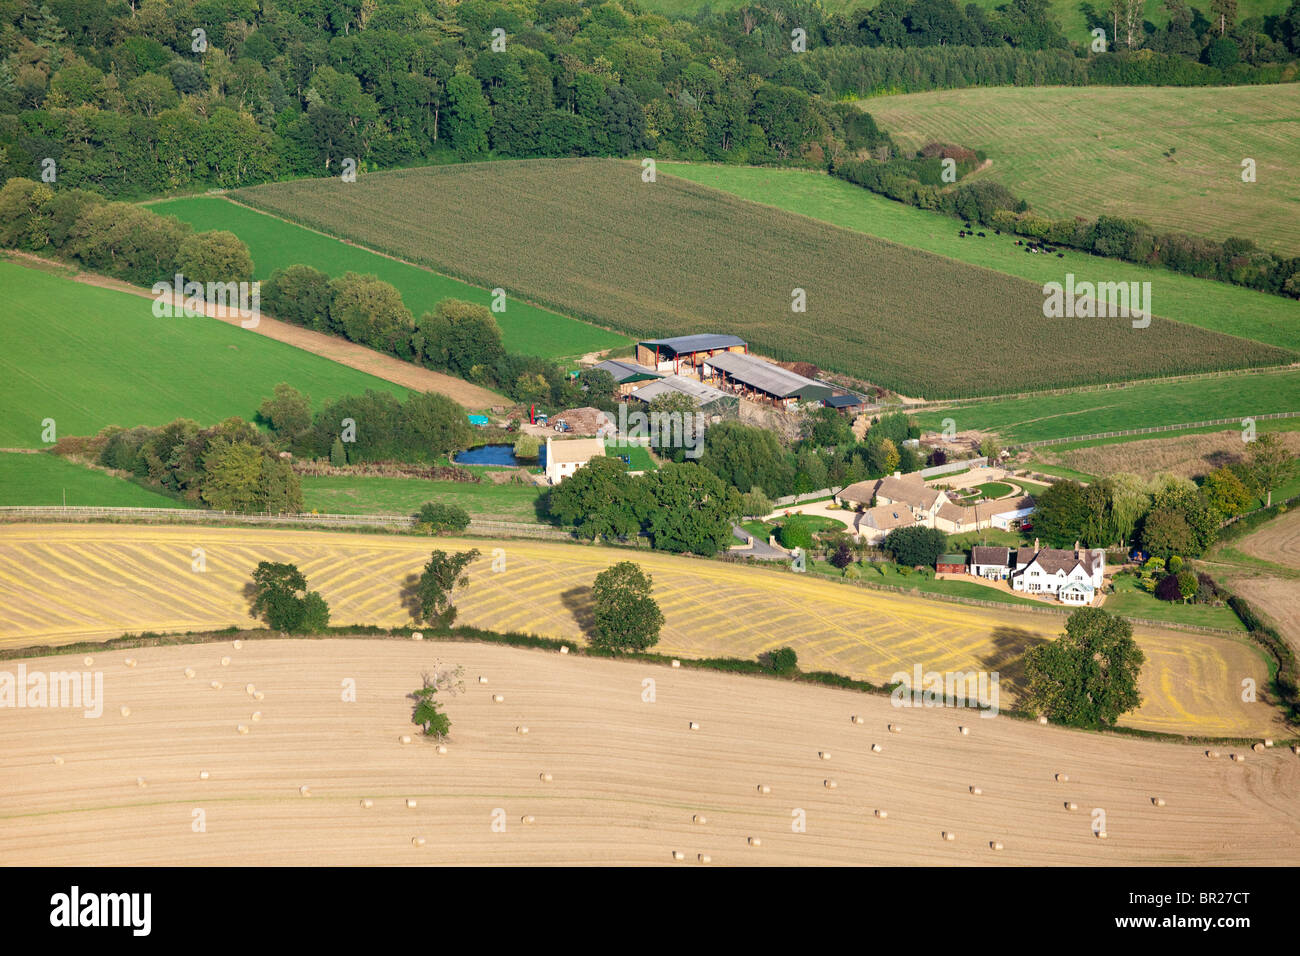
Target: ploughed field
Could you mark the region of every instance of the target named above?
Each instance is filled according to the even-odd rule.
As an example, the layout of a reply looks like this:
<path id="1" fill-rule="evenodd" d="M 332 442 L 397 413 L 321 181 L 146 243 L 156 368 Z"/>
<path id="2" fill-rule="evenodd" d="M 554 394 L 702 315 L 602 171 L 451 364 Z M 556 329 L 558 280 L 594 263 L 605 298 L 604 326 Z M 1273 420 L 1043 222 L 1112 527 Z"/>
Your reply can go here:
<path id="1" fill-rule="evenodd" d="M 757 350 L 781 360 L 804 360 L 925 398 L 953 397 L 1288 362 L 1290 351 L 1158 319 L 1136 330 L 1131 318 L 1048 319 L 1041 286 L 743 200 L 668 175 L 644 183 L 639 163 L 611 160 L 544 160 L 461 165 L 370 174 L 351 184 L 334 179 L 269 184 L 235 192 L 241 202 L 485 286 L 510 288 L 528 300 L 646 338 L 710 331 L 740 334 Z M 1103 260 L 1095 260 L 1099 273 L 1079 276 L 1080 281 L 1111 281 Z M 792 312 L 797 290 L 802 290 L 806 312 Z"/>
<path id="2" fill-rule="evenodd" d="M 54 645 L 148 631 L 163 633 L 253 625 L 244 591 L 259 560 L 295 562 L 331 606 L 331 624 L 409 625 L 403 594 L 433 549 L 482 551 L 469 570 L 470 586 L 457 594 L 458 623 L 501 632 L 521 631 L 580 643 L 591 614 L 590 589 L 596 573 L 629 557 L 651 575 L 666 622 L 657 651 L 692 658 L 728 656 L 751 659 L 763 652 L 790 645 L 805 671 L 827 670 L 884 685 L 898 672 L 997 671 L 1001 676 L 1001 709 L 1012 708 L 1021 654 L 1031 645 L 1060 636 L 1066 616 L 1005 607 L 983 608 L 873 590 L 781 571 L 647 552 L 533 540 L 422 538 L 368 534 L 168 526 L 11 524 L 0 526 L 0 646 Z M 1267 660 L 1248 639 L 1138 626 L 1135 634 L 1148 659 L 1141 676 L 1142 707 L 1122 721 L 1133 728 L 1204 736 L 1281 735 L 1274 707 L 1240 701 L 1240 682 L 1249 676 L 1262 688 L 1268 685 Z"/>
<path id="3" fill-rule="evenodd" d="M 364 639 L 264 640 L 136 649 L 22 661 L 30 673 L 80 669 L 103 674 L 102 716 L 87 720 L 79 708 L 0 710 L 0 858 L 15 865 L 410 865 L 415 864 L 656 865 L 745 864 L 1090 865 L 1297 864 L 1300 860 L 1300 825 L 1293 810 L 1300 760 L 1283 746 L 1258 754 L 1225 747 L 1219 760 L 1207 760 L 1202 747 L 1091 734 L 953 709 L 895 709 L 888 698 L 766 679 L 477 644 Z M 444 754 L 417 735 L 408 698 L 426 671 L 463 667 L 464 693 L 438 695 L 452 725 Z"/>

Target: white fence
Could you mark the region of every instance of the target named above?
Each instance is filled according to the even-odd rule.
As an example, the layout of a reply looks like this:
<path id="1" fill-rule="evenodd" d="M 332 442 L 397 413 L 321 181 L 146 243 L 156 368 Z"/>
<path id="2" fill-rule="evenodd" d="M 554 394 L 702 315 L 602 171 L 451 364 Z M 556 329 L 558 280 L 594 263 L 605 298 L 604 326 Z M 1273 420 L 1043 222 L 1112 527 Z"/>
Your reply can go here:
<path id="1" fill-rule="evenodd" d="M 1245 420 L 1260 421 L 1300 417 L 1300 411 L 1291 411 L 1245 416 L 1170 425 L 1124 430 L 1018 443 L 1012 447 L 1019 449 L 1025 449 L 1060 444 L 1109 438 L 1151 434 L 1231 424 L 1240 427 Z"/>

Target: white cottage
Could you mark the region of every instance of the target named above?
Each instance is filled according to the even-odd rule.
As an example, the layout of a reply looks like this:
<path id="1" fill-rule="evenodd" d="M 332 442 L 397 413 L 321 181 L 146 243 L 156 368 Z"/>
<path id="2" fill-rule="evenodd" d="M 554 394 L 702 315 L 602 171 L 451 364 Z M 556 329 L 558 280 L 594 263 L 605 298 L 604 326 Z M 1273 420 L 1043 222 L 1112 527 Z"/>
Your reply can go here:
<path id="1" fill-rule="evenodd" d="M 1018 548 L 1011 578 L 1013 590 L 1033 594 L 1050 593 L 1063 603 L 1074 605 L 1090 605 L 1103 584 L 1105 559 L 1102 549 L 1081 550 L 1077 541 L 1073 549 L 1040 549 L 1036 540 L 1035 548 Z"/>

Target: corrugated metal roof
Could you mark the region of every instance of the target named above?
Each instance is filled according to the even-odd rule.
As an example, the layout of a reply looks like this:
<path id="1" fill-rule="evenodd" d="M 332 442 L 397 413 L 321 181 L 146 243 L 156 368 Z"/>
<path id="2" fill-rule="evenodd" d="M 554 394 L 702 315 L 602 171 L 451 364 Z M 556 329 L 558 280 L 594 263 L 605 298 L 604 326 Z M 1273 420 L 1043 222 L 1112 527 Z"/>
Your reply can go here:
<path id="1" fill-rule="evenodd" d="M 742 346 L 747 344 L 744 340 L 734 335 L 706 333 L 688 335 L 654 340 L 644 340 L 638 343 L 643 346 L 667 348 L 678 354 Z"/>
<path id="2" fill-rule="evenodd" d="M 675 375 L 667 375 L 657 381 L 649 383 L 632 392 L 631 396 L 647 403 L 664 394 L 679 393 L 685 394 L 695 399 L 702 405 L 722 399 L 735 401 L 735 396 L 693 379 Z"/>
<path id="3" fill-rule="evenodd" d="M 823 400 L 827 406 L 836 408 L 847 407 L 862 404 L 863 400 L 855 395 L 836 395 Z"/>
<path id="4" fill-rule="evenodd" d="M 795 397 L 818 399 L 829 396 L 830 391 L 828 387 L 776 365 L 747 354 L 726 352 L 708 359 L 707 364 L 726 372 L 734 379 L 759 390 L 780 398 Z"/>
<path id="5" fill-rule="evenodd" d="M 619 383 L 635 379 L 639 376 L 649 379 L 660 378 L 660 373 L 633 362 L 620 360 L 607 360 L 596 364 L 594 368 L 606 371 Z"/>

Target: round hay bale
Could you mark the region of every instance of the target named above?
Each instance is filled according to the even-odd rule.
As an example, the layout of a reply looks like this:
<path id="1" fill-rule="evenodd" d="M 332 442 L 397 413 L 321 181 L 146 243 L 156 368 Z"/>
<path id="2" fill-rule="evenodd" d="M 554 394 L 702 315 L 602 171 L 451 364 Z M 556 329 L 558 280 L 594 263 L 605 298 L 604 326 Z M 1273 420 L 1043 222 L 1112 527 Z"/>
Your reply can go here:
<path id="1" fill-rule="evenodd" d="M 264 698 L 264 692 L 258 690 L 254 692 L 253 697 L 256 701 L 262 701 Z"/>
<path id="2" fill-rule="evenodd" d="M 688 725 L 691 731 L 698 731 L 700 725 L 694 721 L 690 721 Z"/>
<path id="3" fill-rule="evenodd" d="M 832 779 L 825 779 L 823 783 L 825 788 L 829 790 L 836 789 L 838 785 L 836 781 Z"/>
<path id="4" fill-rule="evenodd" d="M 205 770 L 199 772 L 199 780 L 208 780 L 210 776 L 209 772 Z"/>
<path id="5" fill-rule="evenodd" d="M 969 727 L 963 725 L 958 728 L 961 735 L 969 735 Z"/>
<path id="6" fill-rule="evenodd" d="M 494 703 L 502 703 L 505 699 L 503 695 L 495 694 L 491 696 Z"/>
<path id="7" fill-rule="evenodd" d="M 243 724 L 239 724 L 236 729 L 239 734 L 249 734 L 249 728 Z"/>
<path id="8" fill-rule="evenodd" d="M 711 856 L 707 854 L 701 853 L 697 855 L 697 859 L 700 864 L 707 864 L 711 863 Z"/>
<path id="9" fill-rule="evenodd" d="M 93 666 L 93 658 L 90 656 L 85 656 L 83 659 L 84 666 L 89 667 Z"/>
<path id="10" fill-rule="evenodd" d="M 372 799 L 367 798 L 360 801 L 360 806 L 365 809 L 369 809 L 373 807 L 374 803 Z"/>
<path id="11" fill-rule="evenodd" d="M 247 683 L 245 687 L 245 691 L 247 695 L 251 697 L 255 694 L 256 690 L 255 686 L 251 683 Z"/>
<path id="12" fill-rule="evenodd" d="M 132 658 L 126 658 L 124 661 L 124 665 L 129 668 L 134 668 L 136 665 L 136 659 Z"/>
<path id="13" fill-rule="evenodd" d="M 1048 718 L 1045 716 L 1039 716 L 1036 721 L 1041 725 L 1048 725 Z"/>
<path id="14" fill-rule="evenodd" d="M 477 679 L 479 684 L 486 684 L 489 682 L 485 676 L 480 675 Z"/>
<path id="15" fill-rule="evenodd" d="M 1292 745 L 1291 749 L 1294 755 L 1300 756 L 1300 745 Z"/>
<path id="16" fill-rule="evenodd" d="M 559 653 L 562 655 L 566 655 L 570 652 L 568 646 L 561 646 Z"/>
<path id="17" fill-rule="evenodd" d="M 232 649 L 238 650 L 242 648 L 242 640 L 237 639 L 232 642 Z"/>
<path id="18" fill-rule="evenodd" d="M 528 825 L 535 823 L 535 817 L 532 815 L 525 815 L 521 817 L 521 823 Z"/>
<path id="19" fill-rule="evenodd" d="M 413 809 L 417 808 L 417 801 L 414 799 L 407 799 L 405 802 L 407 809 Z"/>
<path id="20" fill-rule="evenodd" d="M 882 809 L 877 809 L 873 812 L 875 817 L 881 819 L 886 819 L 888 816 L 888 812 Z"/>
<path id="21" fill-rule="evenodd" d="M 990 841 L 990 848 L 995 851 L 1000 851 L 1004 849 L 1004 844 L 1000 841 Z"/>
<path id="22" fill-rule="evenodd" d="M 1213 759 L 1217 759 L 1220 755 L 1218 751 L 1210 750 L 1205 751 L 1207 758 Z"/>
<path id="23" fill-rule="evenodd" d="M 399 738 L 399 743 L 405 745 L 412 743 L 412 737 L 409 735 L 401 735 Z"/>
<path id="24" fill-rule="evenodd" d="M 955 833 L 951 831 L 943 831 L 942 836 L 944 840 L 950 842 L 955 841 Z"/>
<path id="25" fill-rule="evenodd" d="M 260 711 L 256 711 L 251 714 L 250 719 L 255 722 L 259 722 L 262 718 L 262 714 Z"/>
<path id="26" fill-rule="evenodd" d="M 770 785 L 761 784 L 756 787 L 758 793 L 766 795 L 770 794 L 771 790 Z"/>
<path id="27" fill-rule="evenodd" d="M 749 846 L 758 847 L 762 845 L 762 841 L 760 837 L 751 836 L 746 839 Z"/>
<path id="28" fill-rule="evenodd" d="M 299 789 L 300 795 L 304 797 L 311 797 L 311 792 L 309 786 L 305 785 L 301 785 Z"/>
<path id="29" fill-rule="evenodd" d="M 225 656 L 220 659 L 220 663 L 222 667 L 227 667 L 231 664 L 231 659 L 229 656 Z"/>
<path id="30" fill-rule="evenodd" d="M 65 759 L 62 756 L 56 755 L 53 758 L 53 763 L 56 765 L 62 765 L 65 763 Z"/>
<path id="31" fill-rule="evenodd" d="M 872 743 L 871 748 L 872 752 L 879 753 L 883 751 L 883 747 L 878 743 Z"/>
<path id="32" fill-rule="evenodd" d="M 143 777 L 137 777 L 136 780 L 137 787 L 144 788 L 148 785 Z"/>
<path id="33" fill-rule="evenodd" d="M 447 753 L 447 746 L 439 744 L 436 748 L 436 754 L 443 755 Z"/>
<path id="34" fill-rule="evenodd" d="M 969 792 L 973 795 L 982 795 L 982 789 L 977 786 L 969 786 Z"/>
<path id="35" fill-rule="evenodd" d="M 529 728 L 526 726 L 520 725 L 515 728 L 518 735 L 527 735 L 529 732 Z"/>
<path id="36" fill-rule="evenodd" d="M 216 680 L 210 681 L 210 687 L 215 690 L 219 690 L 222 689 L 223 685 L 220 681 Z"/>
<path id="37" fill-rule="evenodd" d="M 131 712 L 129 706 L 124 705 L 120 707 L 120 712 L 121 716 L 125 718 L 130 716 Z"/>
<path id="38" fill-rule="evenodd" d="M 1151 800 L 1152 804 L 1157 807 L 1163 807 L 1166 805 L 1166 801 L 1160 797 L 1152 797 Z"/>
<path id="39" fill-rule="evenodd" d="M 865 723 L 865 721 L 863 717 L 859 715 L 851 715 L 851 722 L 858 725 L 861 725 Z"/>
<path id="40" fill-rule="evenodd" d="M 412 839 L 412 844 L 416 847 L 422 847 L 425 845 L 426 841 L 424 837 L 416 837 Z"/>
<path id="41" fill-rule="evenodd" d="M 1055 780 L 1061 783 L 1068 782 L 1069 778 L 1067 774 L 1061 773 L 1055 773 Z"/>
<path id="42" fill-rule="evenodd" d="M 901 725 L 894 723 L 888 724 L 888 729 L 890 733 L 894 733 L 896 734 L 901 733 Z"/>
<path id="43" fill-rule="evenodd" d="M 1098 839 L 1107 839 L 1108 835 L 1105 830 L 1098 830 L 1095 834 Z"/>
<path id="44" fill-rule="evenodd" d="M 553 781 L 553 777 L 551 773 L 543 772 L 539 774 L 539 779 L 543 782 L 549 783 Z"/>
<path id="45" fill-rule="evenodd" d="M 831 759 L 831 753 L 828 751 L 819 751 L 818 754 L 819 758 L 823 760 L 827 760 Z"/>
<path id="46" fill-rule="evenodd" d="M 1272 748 L 1274 745 L 1274 740 L 1266 738 L 1263 743 L 1266 748 Z"/>
<path id="47" fill-rule="evenodd" d="M 414 631 L 411 636 L 413 640 L 419 641 L 423 641 L 423 636 L 422 632 Z"/>
<path id="48" fill-rule="evenodd" d="M 1078 809 L 1077 803 L 1068 801 L 1064 804 L 1066 811 L 1074 811 Z"/>
<path id="49" fill-rule="evenodd" d="M 1245 755 L 1234 753 L 1230 755 L 1230 760 L 1237 762 L 1245 762 Z"/>
<path id="50" fill-rule="evenodd" d="M 1266 747 L 1261 743 L 1257 743 L 1252 746 L 1252 750 L 1257 753 L 1263 753 Z"/>
<path id="51" fill-rule="evenodd" d="M 676 668 L 680 668 L 681 664 L 680 665 L 680 660 L 674 658 L 671 662 L 671 667 Z"/>
<path id="52" fill-rule="evenodd" d="M 692 817 L 692 822 L 699 825 L 703 825 L 707 823 L 707 818 L 702 814 L 694 814 Z"/>
<path id="53" fill-rule="evenodd" d="M 191 679 L 195 677 L 196 673 L 193 668 L 186 667 L 183 673 L 185 677 Z"/>
<path id="54" fill-rule="evenodd" d="M 672 853 L 672 858 L 676 861 L 684 861 L 685 855 L 683 852 L 674 850 Z"/>

